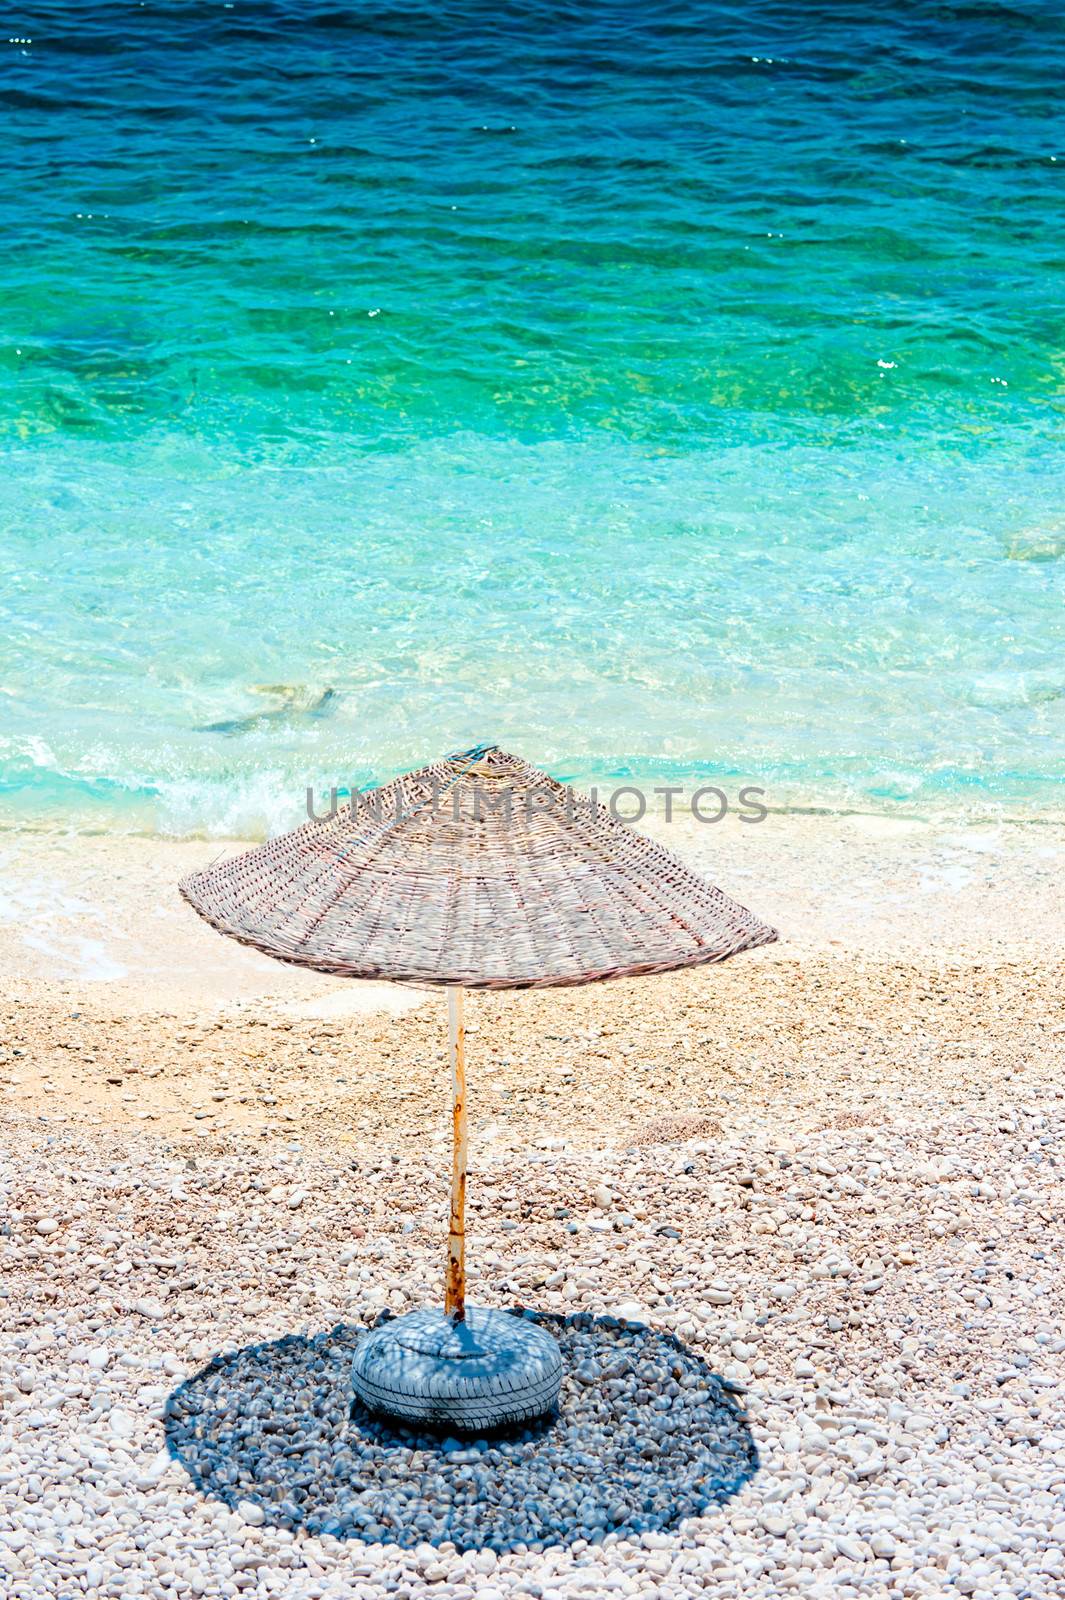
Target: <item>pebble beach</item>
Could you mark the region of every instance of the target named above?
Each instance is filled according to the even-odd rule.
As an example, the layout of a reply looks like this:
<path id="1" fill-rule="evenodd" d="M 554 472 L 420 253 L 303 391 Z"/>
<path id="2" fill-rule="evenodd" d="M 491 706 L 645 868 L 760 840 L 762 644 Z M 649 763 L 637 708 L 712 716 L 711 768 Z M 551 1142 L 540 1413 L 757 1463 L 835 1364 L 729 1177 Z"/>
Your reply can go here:
<path id="1" fill-rule="evenodd" d="M 1060 488 L 1064 19 L 1038 0 L 874 6 L 699 0 L 698 5 L 342 6 L 299 0 L 104 5 L 38 0 L 0 39 L 8 180 L 0 196 L 0 1334 L 0 1600 L 1061 1600 L 1065 1593 L 1065 895 L 1065 519 Z M 438 812 L 432 848 L 398 815 L 363 837 L 311 833 L 244 871 L 221 858 L 362 802 L 426 763 L 510 801 L 501 776 L 527 762 L 674 850 L 683 867 L 584 822 L 553 841 L 530 812 L 513 840 Z M 459 1423 L 546 1403 L 563 1369 L 558 1414 L 514 1430 L 448 1437 L 377 1418 L 354 1397 L 352 1355 L 373 1327 L 391 1392 Z M 341 972 L 553 982 L 737 954 L 718 965 L 577 987 L 467 994 L 464 1091 L 440 990 L 325 976 Z M 427 1306 L 461 1305 L 463 1224 L 469 1305 L 494 1311 L 493 1350 L 459 1370 L 475 1330 L 387 1325 Z"/>
<path id="2" fill-rule="evenodd" d="M 169 897 L 192 842 L 108 862 L 110 961 L 134 912 L 160 928 L 174 968 L 166 979 L 145 934 L 144 966 L 107 979 L 33 977 L 18 929 L 3 937 L 3 1170 L 0 1569 L 11 1600 L 187 1596 L 376 1597 L 910 1595 L 1057 1597 L 1065 1580 L 1065 1346 L 1059 1252 L 1065 1010 L 1057 967 L 1033 937 L 1031 916 L 994 917 L 1008 878 L 1016 911 L 1048 890 L 1058 833 L 982 836 L 968 881 L 940 870 L 959 847 L 935 832 L 831 845 L 850 860 L 838 894 L 802 912 L 810 836 L 781 824 L 760 842 L 771 910 L 794 936 L 720 968 L 542 994 L 470 996 L 470 1300 L 552 1320 L 568 1344 L 561 1419 L 553 1432 L 498 1443 L 387 1435 L 351 1411 L 346 1368 L 359 1329 L 440 1295 L 449 1163 L 445 1011 L 437 993 L 335 982 L 272 965 L 216 937 Z M 939 870 L 942 888 L 921 924 L 888 914 L 897 897 Z M 89 927 L 96 880 L 83 864 L 65 899 Z M 37 873 L 74 871 L 55 850 L 33 858 Z M 869 873 L 858 923 L 846 888 Z"/>

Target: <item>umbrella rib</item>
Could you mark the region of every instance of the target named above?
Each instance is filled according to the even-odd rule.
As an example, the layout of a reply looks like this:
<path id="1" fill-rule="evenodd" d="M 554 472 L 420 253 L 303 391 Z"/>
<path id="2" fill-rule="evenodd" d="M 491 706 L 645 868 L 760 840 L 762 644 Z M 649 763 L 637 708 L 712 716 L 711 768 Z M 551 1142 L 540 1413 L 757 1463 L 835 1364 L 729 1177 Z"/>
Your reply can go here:
<path id="1" fill-rule="evenodd" d="M 383 793 L 393 790 L 397 796 L 396 814 L 390 822 L 381 827 L 375 837 L 372 833 L 352 840 L 332 858 L 332 866 L 337 869 L 359 843 L 376 844 L 376 850 L 359 864 L 358 871 L 362 873 L 380 859 L 397 829 L 417 819 L 433 801 L 439 798 L 439 791 L 432 789 L 409 814 L 404 807 L 406 792 L 402 774 Z M 321 908 L 300 939 L 300 947 L 304 947 L 328 914 L 338 903 L 352 879 L 346 878 L 337 883 L 335 893 Z M 445 786 L 443 792 L 449 792 L 483 751 L 481 746 L 474 751 L 462 753 L 466 764 Z M 362 950 L 367 950 L 381 927 L 387 900 L 383 896 L 376 923 L 362 938 Z M 395 883 L 402 859 L 397 850 L 388 869 L 388 883 Z M 376 897 L 370 896 L 367 905 Z"/>

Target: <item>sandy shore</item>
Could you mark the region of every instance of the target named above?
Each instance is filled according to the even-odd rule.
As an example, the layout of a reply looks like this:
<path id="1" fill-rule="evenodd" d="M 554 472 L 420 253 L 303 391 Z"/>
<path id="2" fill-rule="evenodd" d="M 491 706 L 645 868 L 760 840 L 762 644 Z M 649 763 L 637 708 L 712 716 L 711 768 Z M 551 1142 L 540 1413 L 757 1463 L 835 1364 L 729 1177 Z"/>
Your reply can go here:
<path id="1" fill-rule="evenodd" d="M 649 819 L 648 830 L 781 930 L 783 958 L 818 953 L 910 954 L 920 960 L 943 952 L 1043 956 L 1065 940 L 1065 898 L 1060 891 L 1065 858 L 1065 822 L 1006 822 L 968 826 L 873 815 L 815 816 L 773 814 L 759 825 L 745 825 L 730 816 L 716 827 Z M 231 943 L 223 943 L 188 910 L 175 890 L 182 874 L 247 847 L 243 841 L 174 841 L 137 837 L 53 835 L 0 830 L 0 979 L 7 993 L 20 993 L 19 983 L 59 985 L 59 992 L 78 994 L 100 985 L 126 1010 L 201 1009 L 266 998 L 312 1003 L 331 995 L 331 1007 L 363 1009 L 388 1003 L 380 986 L 344 984 L 285 968 Z"/>
<path id="2" fill-rule="evenodd" d="M 572 991 L 470 999 L 472 1294 L 488 1304 L 524 1302 L 558 1314 L 618 1311 L 673 1332 L 740 1396 L 760 1464 L 734 1494 L 676 1528 L 580 1527 L 579 1507 L 559 1509 L 558 1539 L 545 1550 L 507 1548 L 497 1520 L 482 1549 L 423 1544 L 399 1510 L 385 1540 L 344 1537 L 343 1515 L 305 1487 L 297 1518 L 279 1512 L 256 1478 L 257 1446 L 233 1447 L 208 1498 L 165 1450 L 166 1396 L 217 1352 L 354 1323 L 434 1297 L 441 1273 L 448 1140 L 443 1006 L 438 995 L 334 982 L 270 964 L 206 930 L 173 894 L 173 881 L 219 845 L 1 837 L 0 1071 L 5 1206 L 2 1397 L 11 1436 L 0 1474 L 1 1560 L 12 1597 L 268 1593 L 279 1596 L 589 1594 L 1056 1596 L 1065 1578 L 1062 1280 L 1051 1239 L 1064 1201 L 1060 1152 L 1065 1032 L 1061 966 L 1065 829 L 1010 826 L 974 829 L 818 817 L 671 841 L 785 932 L 784 942 L 720 968 Z M 285 1412 L 297 1459 L 334 1459 L 330 1404 Z"/>
<path id="3" fill-rule="evenodd" d="M 954 1104 L 975 1104 L 1019 1074 L 1052 1081 L 1065 1046 L 1059 963 L 1065 942 L 1065 827 L 1028 824 L 966 829 L 855 815 L 844 818 L 772 817 L 759 827 L 661 829 L 661 836 L 780 928 L 781 942 L 718 968 L 571 990 L 469 997 L 471 1112 L 481 1147 L 517 1149 L 544 1136 L 583 1146 L 643 1137 L 659 1118 L 700 1119 L 716 1129 L 815 1127 L 834 1116 L 921 1116 L 948 1094 Z M 49 1128 L 134 1129 L 197 1142 L 294 1135 L 334 1144 L 369 1138 L 384 1149 L 447 1139 L 444 1006 L 434 990 L 337 980 L 279 964 L 216 935 L 179 898 L 175 883 L 184 872 L 242 844 L 1 834 L 0 965 L 4 1107 Z"/>

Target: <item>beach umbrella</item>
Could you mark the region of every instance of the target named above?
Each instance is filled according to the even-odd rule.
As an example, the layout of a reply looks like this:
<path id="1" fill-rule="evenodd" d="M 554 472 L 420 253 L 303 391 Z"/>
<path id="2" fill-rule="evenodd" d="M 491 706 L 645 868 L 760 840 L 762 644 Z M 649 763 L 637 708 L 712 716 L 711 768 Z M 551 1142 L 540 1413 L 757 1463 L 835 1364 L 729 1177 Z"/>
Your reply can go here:
<path id="1" fill-rule="evenodd" d="M 468 1163 L 463 990 L 543 988 L 660 972 L 716 962 L 776 939 L 774 930 L 689 868 L 673 853 L 515 755 L 480 745 L 397 778 L 265 844 L 188 876 L 179 886 L 186 900 L 217 930 L 278 959 L 338 976 L 442 986 L 447 990 L 453 1110 L 453 1151 L 448 1252 L 443 1308 L 423 1309 L 381 1324 L 361 1337 L 352 1368 L 355 1390 L 370 1407 L 395 1416 L 469 1430 L 523 1420 L 549 1410 L 557 1400 L 562 1370 L 557 1342 L 533 1320 L 465 1304 L 464 1207 Z"/>

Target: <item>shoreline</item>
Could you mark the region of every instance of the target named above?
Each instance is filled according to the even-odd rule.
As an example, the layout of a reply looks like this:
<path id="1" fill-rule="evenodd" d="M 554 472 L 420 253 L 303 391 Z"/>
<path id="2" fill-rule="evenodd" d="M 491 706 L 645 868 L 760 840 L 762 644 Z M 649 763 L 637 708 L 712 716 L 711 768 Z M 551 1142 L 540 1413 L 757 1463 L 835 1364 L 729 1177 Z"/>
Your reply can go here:
<path id="1" fill-rule="evenodd" d="M 535 1133 L 538 1103 L 563 1112 L 560 1138 L 586 1146 L 645 1138 L 657 1117 L 741 1134 L 772 1114 L 781 1130 L 817 1127 L 821 1100 L 847 1114 L 921 1118 L 946 1084 L 979 1100 L 987 1088 L 973 1064 L 1000 1088 L 1014 1069 L 1048 1085 L 1065 1061 L 1065 1013 L 1058 1002 L 1065 917 L 1059 886 L 1065 858 L 1065 826 L 1033 833 L 877 823 L 861 816 L 837 827 L 807 818 L 717 829 L 661 828 L 657 834 L 721 887 L 777 927 L 780 941 L 707 969 L 512 995 L 470 991 L 471 1069 L 486 1045 L 471 1095 L 485 1150 L 527 1148 Z M 350 981 L 279 963 L 214 932 L 181 900 L 177 878 L 221 852 L 218 842 L 36 837 L 0 843 L 0 999 L 4 1013 L 3 1102 L 17 1124 L 139 1131 L 176 1141 L 269 1139 L 287 1134 L 341 1147 L 364 1136 L 396 1150 L 443 1138 L 443 998 L 433 987 Z M 401 1065 L 407 1084 L 401 1093 L 390 1080 Z"/>
<path id="2" fill-rule="evenodd" d="M 1065 823 L 1046 817 L 1038 827 L 1010 824 L 971 827 L 857 813 L 832 817 L 772 814 L 756 827 L 728 817 L 717 828 L 657 819 L 645 829 L 724 890 L 778 928 L 782 942 L 764 954 L 770 960 L 847 953 L 920 959 L 940 954 L 1038 958 L 1065 941 L 1065 899 L 1059 888 L 1065 866 Z M 132 1010 L 212 1010 L 254 1000 L 324 1007 L 326 1014 L 407 1008 L 418 992 L 392 985 L 357 983 L 283 966 L 214 933 L 180 900 L 176 885 L 182 874 L 219 856 L 251 847 L 246 840 L 171 840 L 160 837 L 0 832 L 0 984 L 6 992 L 74 994 L 98 987 Z"/>

